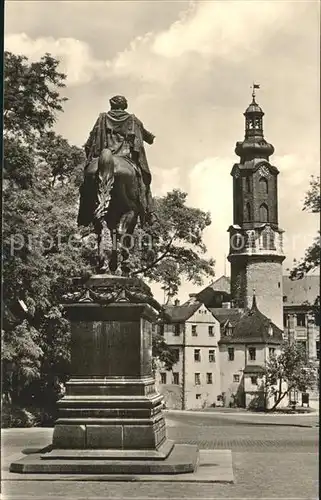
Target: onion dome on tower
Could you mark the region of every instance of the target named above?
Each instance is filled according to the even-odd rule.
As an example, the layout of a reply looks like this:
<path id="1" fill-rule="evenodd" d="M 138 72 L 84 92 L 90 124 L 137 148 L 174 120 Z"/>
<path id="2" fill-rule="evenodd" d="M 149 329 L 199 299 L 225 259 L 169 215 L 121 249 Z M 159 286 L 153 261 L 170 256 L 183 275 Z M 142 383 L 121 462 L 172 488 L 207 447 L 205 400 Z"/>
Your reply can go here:
<path id="1" fill-rule="evenodd" d="M 255 99 L 255 87 L 253 84 L 252 101 L 244 113 L 245 119 L 245 137 L 244 141 L 236 143 L 235 153 L 241 158 L 241 163 L 256 158 L 266 159 L 268 161 L 270 156 L 274 153 L 274 147 L 264 139 L 263 128 L 263 119 L 264 113 L 260 106 L 257 103 Z"/>

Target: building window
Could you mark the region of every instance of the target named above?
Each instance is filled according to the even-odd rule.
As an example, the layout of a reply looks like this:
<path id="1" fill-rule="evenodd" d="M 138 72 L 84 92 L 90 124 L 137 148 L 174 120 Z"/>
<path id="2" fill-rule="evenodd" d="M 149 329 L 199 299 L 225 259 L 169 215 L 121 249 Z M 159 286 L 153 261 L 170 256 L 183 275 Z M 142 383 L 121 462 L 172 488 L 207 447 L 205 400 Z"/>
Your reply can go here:
<path id="1" fill-rule="evenodd" d="M 195 380 L 195 385 L 200 385 L 201 383 L 200 377 L 200 373 L 195 373 L 195 378 L 194 376 Z"/>
<path id="2" fill-rule="evenodd" d="M 251 191 L 251 180 L 250 176 L 248 176 L 245 178 L 246 182 L 246 191 L 250 193 Z"/>
<path id="3" fill-rule="evenodd" d="M 159 335 L 164 336 L 164 324 L 160 324 L 159 327 Z"/>
<path id="4" fill-rule="evenodd" d="M 200 349 L 194 349 L 194 361 L 196 362 L 200 362 L 201 360 Z"/>
<path id="5" fill-rule="evenodd" d="M 215 362 L 215 350 L 209 350 L 209 362 Z"/>
<path id="6" fill-rule="evenodd" d="M 179 324 L 175 324 L 174 327 L 174 334 L 175 336 L 179 336 L 181 332 L 180 326 L 182 325 Z"/>
<path id="7" fill-rule="evenodd" d="M 283 326 L 287 326 L 288 319 L 288 315 L 287 314 L 283 314 Z"/>
<path id="8" fill-rule="evenodd" d="M 201 394 L 196 394 L 196 398 L 197 400 L 201 399 Z"/>
<path id="9" fill-rule="evenodd" d="M 288 297 L 287 296 L 283 296 L 283 302 L 287 302 Z"/>
<path id="10" fill-rule="evenodd" d="M 306 319 L 305 314 L 297 314 L 297 326 L 301 327 L 305 327 L 306 325 Z"/>
<path id="11" fill-rule="evenodd" d="M 271 348 L 270 346 L 269 351 L 269 356 L 270 358 L 274 356 L 275 354 L 275 348 Z"/>
<path id="12" fill-rule="evenodd" d="M 238 383 L 240 380 L 240 375 L 238 374 L 234 374 L 233 377 L 233 382 Z"/>
<path id="13" fill-rule="evenodd" d="M 179 373 L 177 372 L 173 372 L 173 384 L 175 385 L 179 385 Z"/>
<path id="14" fill-rule="evenodd" d="M 231 325 L 227 325 L 225 329 L 225 333 L 227 336 L 231 336 L 233 332 L 233 327 Z"/>
<path id="15" fill-rule="evenodd" d="M 228 348 L 228 360 L 230 361 L 234 361 L 234 348 Z"/>
<path id="16" fill-rule="evenodd" d="M 214 327 L 211 325 L 212 326 L 208 326 L 208 332 L 209 336 L 214 337 Z"/>
<path id="17" fill-rule="evenodd" d="M 258 377 L 256 376 L 252 376 L 250 377 L 251 379 L 251 384 L 256 385 L 257 385 Z"/>
<path id="18" fill-rule="evenodd" d="M 172 351 L 175 359 L 175 363 L 176 363 L 179 361 L 179 357 L 180 353 L 179 355 L 180 352 L 178 348 L 172 348 Z"/>
<path id="19" fill-rule="evenodd" d="M 159 375 L 161 375 L 161 384 L 166 384 L 167 382 L 167 373 L 165 372 L 163 372 Z"/>
<path id="20" fill-rule="evenodd" d="M 152 332 L 155 333 L 156 331 L 156 324 L 154 323 L 152 323 Z"/>
<path id="21" fill-rule="evenodd" d="M 206 376 L 206 383 L 209 384 L 213 384 L 213 374 L 211 373 L 207 373 Z"/>
<path id="22" fill-rule="evenodd" d="M 252 347 L 250 347 L 249 350 L 249 358 L 251 361 L 255 361 L 256 359 L 256 348 Z"/>
<path id="23" fill-rule="evenodd" d="M 197 325 L 192 325 L 192 336 L 197 336 Z"/>
<path id="24" fill-rule="evenodd" d="M 319 341 L 316 341 L 316 356 L 319 361 L 320 358 L 320 352 Z"/>
<path id="25" fill-rule="evenodd" d="M 268 194 L 268 180 L 263 177 L 262 176 L 259 180 L 259 185 L 260 193 L 263 194 Z"/>
<path id="26" fill-rule="evenodd" d="M 268 222 L 268 208 L 266 204 L 262 204 L 260 207 L 259 211 L 260 215 L 260 222 Z"/>

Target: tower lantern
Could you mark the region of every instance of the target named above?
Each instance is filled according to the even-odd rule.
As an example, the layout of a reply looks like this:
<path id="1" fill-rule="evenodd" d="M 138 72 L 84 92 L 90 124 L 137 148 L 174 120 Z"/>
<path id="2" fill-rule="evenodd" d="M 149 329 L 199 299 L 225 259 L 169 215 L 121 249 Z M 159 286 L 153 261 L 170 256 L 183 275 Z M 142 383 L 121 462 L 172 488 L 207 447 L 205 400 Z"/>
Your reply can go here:
<path id="1" fill-rule="evenodd" d="M 274 146 L 265 140 L 263 132 L 263 111 L 256 101 L 255 89 L 259 88 L 259 84 L 253 84 L 252 100 L 245 112 L 245 140 L 236 143 L 235 153 L 240 157 L 239 163 L 234 165 L 231 174 L 233 178 L 233 225 L 229 227 L 230 239 L 230 250 L 228 258 L 231 264 L 231 291 L 236 307 L 251 308 L 253 288 L 256 290 L 256 296 L 259 301 L 262 312 L 274 322 L 279 328 L 283 329 L 283 318 L 282 309 L 283 305 L 282 288 L 282 263 L 284 259 L 282 244 L 282 236 L 283 230 L 278 227 L 278 215 L 277 177 L 279 173 L 278 169 L 270 163 L 270 157 L 274 152 Z"/>

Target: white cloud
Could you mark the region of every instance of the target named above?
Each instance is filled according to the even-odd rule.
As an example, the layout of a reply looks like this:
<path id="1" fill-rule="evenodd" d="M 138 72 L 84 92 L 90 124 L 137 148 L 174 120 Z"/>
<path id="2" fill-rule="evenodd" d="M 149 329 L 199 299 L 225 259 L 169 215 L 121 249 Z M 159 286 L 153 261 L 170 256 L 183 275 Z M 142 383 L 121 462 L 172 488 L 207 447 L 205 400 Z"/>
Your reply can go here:
<path id="1" fill-rule="evenodd" d="M 6 35 L 5 40 L 6 49 L 25 54 L 32 59 L 41 56 L 46 50 L 62 60 L 62 66 L 67 72 L 69 85 L 82 84 L 97 79 L 133 78 L 142 84 L 149 83 L 158 86 L 171 86 L 185 74 L 191 73 L 190 57 L 201 56 L 202 60 L 195 61 L 193 65 L 196 72 L 203 66 L 214 64 L 215 57 L 219 62 L 228 57 L 229 63 L 239 62 L 259 53 L 262 48 L 284 24 L 290 25 L 293 15 L 299 16 L 300 2 L 294 8 L 294 3 L 282 1 L 276 2 L 266 1 L 238 0 L 236 1 L 216 1 L 194 2 L 191 7 L 182 14 L 180 19 L 161 32 L 149 32 L 135 36 L 126 49 L 105 60 L 95 58 L 87 42 L 72 37 L 66 38 L 41 37 L 33 39 L 24 33 Z M 108 33 L 102 41 L 102 43 L 108 43 Z"/>
<path id="2" fill-rule="evenodd" d="M 251 1 L 241 1 L 216 1 L 195 3 L 192 9 L 180 20 L 176 22 L 167 30 L 156 36 L 153 45 L 153 51 L 157 54 L 170 58 L 180 57 L 187 52 L 195 52 L 207 56 L 218 56 L 223 57 L 227 56 L 238 59 L 249 51 L 257 51 L 272 25 L 279 24 L 288 16 L 291 6 L 291 2 Z"/>
<path id="3" fill-rule="evenodd" d="M 72 38 L 63 38 L 55 39 L 52 37 L 43 37 L 32 39 L 25 33 L 19 34 L 10 34 L 5 37 L 5 50 L 18 54 L 24 54 L 32 61 L 38 60 L 47 52 L 51 54 L 61 61 L 61 70 L 67 73 L 67 83 L 70 85 L 84 84 L 90 82 L 93 78 L 106 76 L 108 66 L 108 62 L 99 61 L 93 58 L 90 48 L 87 44 L 79 40 Z"/>

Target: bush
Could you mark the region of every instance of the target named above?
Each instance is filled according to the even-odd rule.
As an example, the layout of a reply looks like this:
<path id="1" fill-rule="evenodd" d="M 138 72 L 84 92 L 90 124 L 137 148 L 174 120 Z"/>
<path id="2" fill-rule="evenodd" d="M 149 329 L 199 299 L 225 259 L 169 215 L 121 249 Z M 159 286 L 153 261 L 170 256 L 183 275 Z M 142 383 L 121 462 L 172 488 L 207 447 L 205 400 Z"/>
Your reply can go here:
<path id="1" fill-rule="evenodd" d="M 25 408 L 22 408 L 14 406 L 4 405 L 2 409 L 1 422 L 3 428 L 10 427 L 20 428 L 29 427 L 33 427 L 37 425 L 37 416 Z"/>

